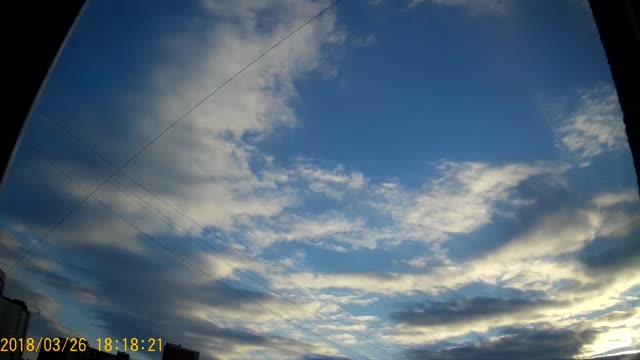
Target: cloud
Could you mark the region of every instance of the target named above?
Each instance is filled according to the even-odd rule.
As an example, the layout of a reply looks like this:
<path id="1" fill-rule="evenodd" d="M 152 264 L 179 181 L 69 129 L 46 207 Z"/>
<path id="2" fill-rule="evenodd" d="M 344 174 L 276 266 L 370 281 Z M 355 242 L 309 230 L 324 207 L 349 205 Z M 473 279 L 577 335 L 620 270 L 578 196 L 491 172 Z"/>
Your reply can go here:
<path id="1" fill-rule="evenodd" d="M 600 318 L 605 321 L 608 322 L 613 322 L 625 320 L 630 318 L 634 316 L 638 313 L 639 309 L 628 309 L 630 310 L 620 311 L 614 311 L 604 315 Z"/>
<path id="2" fill-rule="evenodd" d="M 429 260 L 430 258 L 426 256 L 419 256 L 421 257 L 417 257 L 407 260 L 400 260 L 396 262 L 400 263 L 404 263 L 410 266 L 417 268 L 425 268 L 429 264 Z"/>
<path id="3" fill-rule="evenodd" d="M 359 47 L 368 47 L 374 45 L 376 42 L 376 37 L 373 33 L 363 37 L 355 37 L 353 41 L 354 46 Z"/>
<path id="4" fill-rule="evenodd" d="M 425 293 L 436 294 L 459 288 L 468 284 L 479 281 L 495 284 L 500 283 L 507 285 L 513 285 L 523 290 L 542 290 L 550 288 L 555 280 L 579 278 L 578 268 L 573 264 L 560 264 L 538 260 L 534 264 L 536 269 L 530 269 L 532 265 L 521 262 L 515 262 L 503 265 L 497 264 L 491 265 L 486 262 L 469 264 L 447 266 L 423 274 L 354 272 L 346 273 L 296 273 L 289 277 L 297 283 L 304 283 L 308 288 L 317 289 L 347 289 L 358 290 L 374 294 L 384 294 L 388 295 Z M 281 289 L 291 287 L 287 283 L 275 280 L 274 285 Z"/>
<path id="5" fill-rule="evenodd" d="M 62 305 L 41 291 L 33 289 L 14 277 L 8 277 L 4 292 L 4 296 L 25 301 L 31 314 L 29 322 L 29 337 L 45 337 L 70 336 L 74 334 L 72 330 L 66 327 L 55 318 L 62 309 Z"/>
<path id="6" fill-rule="evenodd" d="M 545 175 L 558 176 L 564 171 L 563 167 L 555 164 L 541 163 L 533 165 L 523 164 L 512 164 L 501 166 L 492 166 L 484 163 L 468 162 L 444 162 L 438 167 L 443 176 L 425 185 L 424 192 L 416 194 L 406 194 L 398 190 L 397 186 L 388 185 L 382 190 L 389 200 L 388 207 L 393 217 L 406 224 L 421 230 L 424 236 L 434 238 L 445 238 L 450 235 L 470 233 L 489 223 L 498 213 L 498 206 L 502 205 L 519 206 L 526 205 L 527 202 L 512 198 L 512 191 L 523 182 L 535 176 Z"/>
<path id="7" fill-rule="evenodd" d="M 5 270 L 19 258 L 21 251 L 21 243 L 19 239 L 18 239 L 5 229 L 0 229 L 0 245 L 3 250 L 0 256 L 0 262 Z"/>
<path id="8" fill-rule="evenodd" d="M 344 304 L 364 306 L 368 306 L 377 302 L 380 298 L 366 295 L 350 294 L 341 295 L 333 294 L 325 294 L 327 293 L 319 295 L 319 298 L 333 304 Z"/>
<path id="9" fill-rule="evenodd" d="M 299 354 L 311 351 L 324 351 L 323 347 L 310 343 L 306 343 L 289 338 L 275 335 L 265 335 L 246 330 L 238 330 L 221 327 L 214 322 L 206 319 L 196 318 L 183 319 L 186 323 L 180 336 L 182 345 L 188 347 L 197 349 L 208 356 L 219 356 L 224 359 L 244 357 L 257 351 L 261 351 L 263 355 L 274 355 L 287 359 L 297 358 Z M 118 331 L 132 335 L 138 331 L 143 331 L 150 336 L 167 337 L 167 333 L 159 334 L 151 328 L 146 326 L 140 326 L 140 319 L 124 315 L 120 312 L 99 311 L 97 317 L 103 321 L 119 324 Z M 104 330 L 111 331 L 117 330 L 107 326 Z M 135 324 L 125 331 L 126 324 Z"/>
<path id="10" fill-rule="evenodd" d="M 35 244 L 38 240 L 24 228 L 19 224 L 6 224 L 7 229 L 0 230 L 0 246 L 3 250 L 0 253 L 0 267 L 6 271 L 15 264 L 15 268 L 11 271 L 18 271 L 21 269 L 26 269 L 37 272 L 56 271 L 60 269 L 59 264 L 52 260 L 49 253 L 44 251 L 33 251 L 23 258 L 28 248 Z M 14 233 L 19 235 L 15 237 Z M 22 258 L 18 264 L 17 261 Z"/>
<path id="11" fill-rule="evenodd" d="M 625 126 L 622 119 L 622 113 L 620 109 L 618 99 L 614 88 L 606 84 L 580 92 L 580 97 L 573 111 L 565 115 L 559 126 L 555 128 L 559 141 L 560 146 L 576 156 L 578 160 L 588 160 L 606 152 L 623 150 L 629 148 L 625 132 Z"/>
<path id="12" fill-rule="evenodd" d="M 362 272 L 318 273 L 307 272 L 292 274 L 291 279 L 312 289 L 331 291 L 339 289 L 374 295 L 387 302 L 389 297 L 418 296 L 429 299 L 406 310 L 390 314 L 397 325 L 384 328 L 395 339 L 416 345 L 491 331 L 496 326 L 516 326 L 533 325 L 545 322 L 570 326 L 591 316 L 627 302 L 624 294 L 640 284 L 640 273 L 629 262 L 595 272 L 579 255 L 591 246 L 599 250 L 618 249 L 636 260 L 626 245 L 634 244 L 633 235 L 639 224 L 637 202 L 626 197 L 636 195 L 629 190 L 616 193 L 601 193 L 583 201 L 566 203 L 558 209 L 550 208 L 536 218 L 531 219 L 514 234 L 492 250 L 461 262 L 451 261 L 428 265 L 418 273 Z M 472 297 L 455 295 L 466 287 L 479 282 L 494 288 L 509 288 L 545 295 L 531 298 Z M 455 301 L 431 300 L 440 296 L 451 296 L 462 300 Z M 276 280 L 274 286 L 286 288 L 289 286 Z"/>
<path id="13" fill-rule="evenodd" d="M 611 358 L 620 360 L 635 359 L 640 355 L 640 324 L 640 313 L 634 308 L 623 310 L 612 311 L 595 319 L 592 323 L 599 328 L 599 333 L 594 341 L 583 349 L 583 357 L 592 357 L 608 355 L 626 354 L 635 353 L 635 356 L 622 356 L 619 358 Z M 627 301 L 625 305 L 634 307 L 634 301 Z"/>
<path id="14" fill-rule="evenodd" d="M 350 191 L 362 189 L 366 185 L 366 180 L 361 172 L 348 172 L 340 165 L 330 170 L 325 169 L 313 166 L 300 160 L 297 166 L 293 171 L 292 175 L 297 176 L 308 183 L 309 188 L 315 192 L 322 193 L 331 198 L 336 199 L 340 199 L 346 191 Z"/>
<path id="15" fill-rule="evenodd" d="M 512 5 L 512 0 L 412 0 L 410 3 L 410 8 L 425 3 L 429 3 L 435 5 L 451 7 L 460 7 L 475 15 L 498 15 L 503 16 L 508 14 Z"/>
<path id="16" fill-rule="evenodd" d="M 597 239 L 590 243 L 578 252 L 577 257 L 587 270 L 600 273 L 606 273 L 617 270 L 619 271 L 628 268 L 637 267 L 640 263 L 640 246 L 637 242 L 631 241 L 625 238 L 604 238 Z M 635 227 L 640 228 L 640 225 Z"/>
<path id="17" fill-rule="evenodd" d="M 298 215 L 303 208 L 299 205 L 287 207 L 279 214 L 266 219 L 248 219 L 238 230 L 237 236 L 247 238 L 260 248 L 281 241 L 301 241 L 322 247 L 339 251 L 362 248 L 374 249 L 380 245 L 394 246 L 410 241 L 430 243 L 446 240 L 455 235 L 471 233 L 488 224 L 496 217 L 508 217 L 513 210 L 531 205 L 532 200 L 517 194 L 516 190 L 526 182 L 539 177 L 544 182 L 558 182 L 567 167 L 551 163 L 492 165 L 474 162 L 443 162 L 438 168 L 438 178 L 426 182 L 422 188 L 408 190 L 396 183 L 373 183 L 358 172 L 345 170 L 343 166 L 338 166 L 330 171 L 300 161 L 293 169 L 282 172 L 289 183 L 297 183 L 303 188 L 308 185 L 312 192 L 322 193 L 335 202 L 329 211 L 311 216 Z M 440 251 L 433 247 L 432 262 L 441 264 L 446 262 Z M 309 198 L 302 195 L 298 198 L 303 202 Z"/>
<path id="18" fill-rule="evenodd" d="M 268 221 L 254 224 L 247 230 L 246 234 L 252 242 L 252 246 L 264 247 L 280 241 L 305 241 L 313 244 L 317 240 L 322 247 L 327 242 L 327 238 L 332 238 L 340 234 L 346 234 L 364 227 L 362 221 L 357 220 L 353 221 L 338 213 L 326 213 L 310 218 L 291 214 L 280 217 L 274 221 Z"/>
<path id="19" fill-rule="evenodd" d="M 104 333 L 121 336 L 132 336 L 143 333 L 147 336 L 160 337 L 199 350 L 203 354 L 225 358 L 251 357 L 252 352 L 259 350 L 277 357 L 294 358 L 301 354 L 312 352 L 331 354 L 337 354 L 330 346 L 307 334 L 303 333 L 279 316 L 292 322 L 300 321 L 301 326 L 313 328 L 310 324 L 322 308 L 321 304 L 308 302 L 298 305 L 278 295 L 243 287 L 227 278 L 226 283 L 232 288 L 213 281 L 205 276 L 194 276 L 193 272 L 175 259 L 167 262 L 166 253 L 138 255 L 113 249 L 96 248 L 82 250 L 87 264 L 80 266 L 65 265 L 66 271 L 80 274 L 90 280 L 90 286 L 99 294 L 108 294 L 101 302 L 84 304 L 85 317 Z M 76 286 L 61 286 L 59 280 L 51 284 L 46 275 L 43 284 L 54 287 L 63 293 L 66 308 L 79 303 Z M 215 266 L 200 266 L 205 269 L 215 269 Z M 175 323 L 181 323 L 180 329 L 175 328 Z M 214 261 L 205 257 L 202 261 Z"/>
<path id="20" fill-rule="evenodd" d="M 588 200 L 586 204 L 578 204 L 570 208 L 548 212 L 538 221 L 506 241 L 503 245 L 479 257 L 473 258 L 461 264 L 449 262 L 436 267 L 429 268 L 426 272 L 417 274 L 397 273 L 300 273 L 292 275 L 298 281 L 312 288 L 346 288 L 377 293 L 387 293 L 436 292 L 440 289 L 455 289 L 466 284 L 478 281 L 516 287 L 522 290 L 552 290 L 555 282 L 564 279 L 582 281 L 589 281 L 590 277 L 580 262 L 573 262 L 566 258 L 560 259 L 556 256 L 574 254 L 596 240 L 611 244 L 613 249 L 625 249 L 624 244 L 632 244 L 628 236 L 638 229 L 639 220 L 637 204 L 628 205 L 628 198 L 612 194 L 598 194 L 594 198 L 617 198 L 623 208 L 612 206 L 605 208 L 594 207 Z M 280 286 L 286 286 L 286 284 L 275 283 Z"/>
<path id="21" fill-rule="evenodd" d="M 640 213 L 636 211 L 598 211 L 593 209 L 577 210 L 572 211 L 560 211 L 547 215 L 538 226 L 511 240 L 510 242 L 489 255 L 493 261 L 504 261 L 518 259 L 529 259 L 547 255 L 558 255 L 570 253 L 579 250 L 597 238 L 604 238 L 609 239 L 627 236 L 640 227 Z"/>
<path id="22" fill-rule="evenodd" d="M 539 299 L 534 300 L 522 299 L 510 299 L 479 297 L 461 300 L 450 302 L 429 302 L 412 305 L 408 311 L 395 312 L 391 314 L 391 318 L 395 321 L 410 325 L 417 325 L 424 326 L 440 324 L 453 324 L 463 322 L 468 322 L 478 318 L 489 317 L 520 312 L 524 310 L 535 310 L 536 308 L 545 307 L 558 304 L 552 301 Z"/>
<path id="23" fill-rule="evenodd" d="M 584 345 L 592 342 L 597 334 L 595 329 L 552 329 L 508 328 L 502 331 L 500 336 L 469 345 L 453 347 L 447 349 L 435 351 L 415 351 L 408 357 L 414 359 L 463 360 L 468 359 L 486 360 L 514 358 L 526 360 L 538 360 L 571 358 L 579 353 Z"/>
<path id="24" fill-rule="evenodd" d="M 52 272 L 43 272 L 42 279 L 51 287 L 66 293 L 82 303 L 87 303 L 94 304 L 101 303 L 101 296 L 92 289 L 84 285 L 76 279 L 72 279 L 63 275 Z"/>
<path id="25" fill-rule="evenodd" d="M 593 202 L 596 206 L 605 208 L 625 203 L 637 203 L 639 199 L 637 193 L 633 190 L 629 190 L 625 192 L 608 193 L 604 193 L 597 196 L 593 199 Z"/>
<path id="26" fill-rule="evenodd" d="M 269 164 L 270 158 L 255 147 L 260 140 L 282 127 L 295 126 L 297 120 L 290 102 L 297 97 L 295 82 L 303 76 L 330 65 L 330 48 L 341 44 L 345 35 L 337 28 L 336 12 L 328 11 L 272 51 L 205 102 L 140 156 L 125 171 L 158 195 L 204 226 L 230 229 L 239 218 L 275 216 L 296 201 L 295 195 L 272 174 L 279 172 Z M 215 2 L 203 1 L 206 12 L 197 16 L 202 27 L 196 37 L 188 31 L 163 39 L 160 48 L 167 50 L 156 64 L 149 64 L 144 93 L 126 95 L 136 100 L 126 104 L 115 104 L 123 110 L 122 118 L 137 121 L 122 121 L 122 134 L 116 135 L 114 141 L 99 136 L 86 140 L 117 164 L 155 136 L 184 112 L 262 52 L 324 8 L 329 2 L 297 2 L 293 5 L 287 1 L 251 2 L 240 6 L 230 1 Z M 159 222 L 112 186 L 105 186 L 97 195 L 120 209 L 127 218 L 139 219 L 145 226 Z M 194 228 L 193 224 L 130 182 L 124 181 L 134 195 L 143 199 L 186 228 Z M 104 232 L 99 222 L 84 219 L 78 225 L 91 224 L 97 237 L 118 226 L 114 223 L 106 223 Z M 338 179 L 325 177 L 312 184 L 319 191 L 330 191 Z M 86 195 L 72 185 L 65 192 L 75 198 Z M 87 229 L 79 229 L 77 234 L 67 234 L 69 239 L 83 239 Z M 124 233 L 116 237 L 134 243 L 135 233 Z M 152 234 L 168 232 L 164 225 L 149 229 Z M 346 186 L 357 186 L 358 179 L 354 177 Z M 267 22 L 262 21 L 268 13 L 276 16 Z M 311 172 L 309 176 L 331 175 Z M 95 118 L 92 122 L 107 121 Z"/>

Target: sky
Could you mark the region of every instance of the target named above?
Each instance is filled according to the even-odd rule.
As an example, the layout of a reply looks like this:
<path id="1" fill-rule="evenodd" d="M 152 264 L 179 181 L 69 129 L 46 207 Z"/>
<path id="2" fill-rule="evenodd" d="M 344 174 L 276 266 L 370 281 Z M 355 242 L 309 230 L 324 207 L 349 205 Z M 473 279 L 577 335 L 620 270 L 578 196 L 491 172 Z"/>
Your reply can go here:
<path id="1" fill-rule="evenodd" d="M 341 1 L 252 63 L 255 59 L 332 3 L 328 1 L 259 0 L 129 1 L 89 1 L 59 58 L 29 120 L 0 197 L 0 267 L 6 271 L 45 235 L 44 240 L 9 272 L 5 295 L 26 301 L 31 313 L 29 336 L 79 336 L 95 347 L 97 338 L 158 338 L 199 351 L 202 359 L 525 359 L 583 358 L 640 352 L 640 200 L 622 117 L 605 56 L 588 6 L 585 1 L 415 0 Z M 133 352 L 134 359 L 160 359 L 160 353 Z"/>

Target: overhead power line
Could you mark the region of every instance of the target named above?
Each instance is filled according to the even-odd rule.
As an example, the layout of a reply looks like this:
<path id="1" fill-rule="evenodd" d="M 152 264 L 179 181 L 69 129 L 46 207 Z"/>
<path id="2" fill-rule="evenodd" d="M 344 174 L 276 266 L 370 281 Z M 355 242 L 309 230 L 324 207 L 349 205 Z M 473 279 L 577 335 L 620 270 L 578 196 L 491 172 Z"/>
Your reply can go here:
<path id="1" fill-rule="evenodd" d="M 309 310 L 307 305 L 301 302 L 279 294 L 276 290 L 270 287 L 267 280 L 258 275 L 254 275 L 251 271 L 245 271 L 242 266 L 225 254 L 213 252 L 217 250 L 206 242 L 193 235 L 191 230 L 179 225 L 171 218 L 135 193 L 131 191 L 115 177 L 109 181 L 115 186 L 119 188 L 122 193 L 142 207 L 151 214 L 160 218 L 163 223 L 175 230 L 178 230 L 186 234 L 185 238 L 192 241 L 202 249 L 208 252 L 218 259 L 235 268 L 264 289 L 284 300 L 292 304 Z M 358 333 L 348 330 L 341 330 L 372 345 L 382 351 L 390 355 L 389 349 L 380 344 L 370 336 L 365 333 Z M 86 144 L 72 132 L 61 124 L 56 124 L 60 129 L 64 130 L 66 134 L 72 137 L 77 141 L 91 150 L 108 165 L 113 167 L 110 162 L 88 144 Z M 358 319 L 335 304 L 329 303 L 318 297 L 312 293 L 307 293 L 316 299 L 321 301 L 327 305 L 337 308 L 340 313 L 354 319 Z M 225 246 L 231 248 L 239 254 L 247 258 L 263 268 L 271 268 L 259 261 L 237 250 L 229 243 L 224 241 Z M 55 122 L 45 118 L 42 114 L 42 110 L 37 110 L 42 115 L 38 118 L 44 125 L 52 126 L 45 121 Z M 320 315 L 315 316 L 321 320 L 326 322 L 330 321 L 339 322 Z M 53 134 L 61 140 L 66 141 L 57 132 L 53 127 L 51 127 Z M 129 176 L 124 170 L 120 173 L 124 175 L 137 184 L 137 181 Z M 85 157 L 90 166 L 96 168 L 95 163 Z M 377 331 L 371 327 L 367 326 L 369 330 Z M 298 287 L 299 290 L 305 291 L 303 287 Z"/>
<path id="2" fill-rule="evenodd" d="M 392 340 L 399 345 L 413 350 L 418 351 L 416 348 L 409 344 L 404 343 L 396 338 L 377 329 L 367 322 L 362 320 L 348 312 L 338 305 L 321 298 L 304 287 L 252 256 L 238 249 L 230 242 L 220 235 L 200 223 L 154 192 L 131 176 L 125 170 L 120 173 L 143 190 L 183 217 L 203 231 L 221 242 L 231 250 L 263 268 L 275 276 L 283 280 L 293 287 L 314 298 L 324 304 L 330 306 L 334 306 L 339 312 L 376 333 Z M 113 164 L 92 146 L 84 141 L 77 135 L 65 126 L 49 117 L 41 110 L 37 110 L 40 115 L 39 120 L 44 124 L 48 126 L 56 133 L 51 124 L 63 130 L 67 135 L 92 152 L 98 157 L 107 165 L 113 168 Z M 161 217 L 170 220 L 171 218 L 147 202 L 134 195 L 147 204 Z M 122 187 L 127 188 L 114 178 Z M 188 234 L 192 233 L 189 229 Z M 164 222 L 171 226 L 168 222 Z"/>
<path id="3" fill-rule="evenodd" d="M 201 268 L 186 258 L 178 254 L 170 248 L 137 226 L 127 219 L 112 207 L 105 203 L 96 196 L 92 196 L 96 201 L 138 232 L 142 234 L 156 245 L 189 266 L 189 267 L 211 279 L 228 289 L 238 296 L 257 305 L 261 308 L 278 317 L 297 328 L 313 336 L 317 337 L 334 346 L 347 352 L 365 359 L 371 360 L 370 358 L 354 350 L 352 350 L 334 341 L 299 324 L 267 306 L 264 305 L 259 301 L 250 296 L 239 291 L 235 288 Z M 47 162 L 70 182 L 88 194 L 88 190 L 58 166 L 47 156 L 35 146 L 31 145 L 28 147 L 35 153 Z"/>
<path id="4" fill-rule="evenodd" d="M 268 49 L 223 83 L 202 99 L 145 145 L 121 166 L 117 168 L 111 164 L 100 154 L 91 148 L 100 158 L 116 170 L 92 191 L 79 203 L 68 211 L 59 221 L 32 246 L 9 268 L 8 273 L 29 254 L 38 245 L 91 197 L 95 195 L 106 183 L 113 180 L 126 190 L 125 186 L 116 180 L 114 176 L 122 172 L 131 180 L 136 184 L 178 213 L 207 232 L 225 243 L 233 250 L 242 254 L 263 267 L 275 275 L 283 279 L 305 293 L 319 300 L 323 303 L 340 309 L 340 312 L 354 319 L 358 322 L 370 329 L 374 329 L 371 325 L 352 315 L 346 312 L 336 304 L 332 304 L 310 292 L 280 274 L 266 265 L 261 263 L 252 257 L 241 252 L 218 235 L 207 229 L 175 207 L 145 187 L 127 174 L 123 172 L 124 168 L 166 133 L 216 93 L 242 73 L 298 31 L 313 21 L 341 1 L 337 0 L 283 38 Z M 170 219 L 159 210 L 155 209 L 163 218 Z M 396 340 L 400 344 L 412 348 L 410 345 L 404 344 Z M 376 332 L 388 337 L 389 336 L 377 330 Z M 149 210 L 147 207 L 139 203 L 142 206 Z M 167 221 L 166 224 L 171 226 Z"/>
<path id="5" fill-rule="evenodd" d="M 250 67 L 260 60 L 270 52 L 292 36 L 297 32 L 312 22 L 337 4 L 342 0 L 336 0 L 277 42 L 220 85 L 194 105 L 151 140 L 145 144 L 112 173 L 93 190 L 79 202 L 68 211 L 36 242 L 29 248 L 25 252 L 15 263 L 10 266 L 6 273 L 7 275 L 38 246 L 57 228 L 89 199 L 117 174 L 125 168 L 125 167 L 139 156 L 149 147 L 206 101 Z"/>

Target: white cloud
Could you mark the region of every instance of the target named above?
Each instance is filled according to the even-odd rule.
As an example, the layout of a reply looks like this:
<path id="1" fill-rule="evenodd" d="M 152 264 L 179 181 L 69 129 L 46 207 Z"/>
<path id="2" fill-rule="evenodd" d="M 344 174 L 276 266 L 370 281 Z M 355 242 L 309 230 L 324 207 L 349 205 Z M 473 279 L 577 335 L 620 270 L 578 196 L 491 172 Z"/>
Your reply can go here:
<path id="1" fill-rule="evenodd" d="M 593 203 L 598 207 L 602 207 L 604 208 L 626 203 L 633 203 L 639 201 L 638 194 L 634 189 L 625 192 L 607 193 L 600 194 L 593 199 Z"/>
<path id="2" fill-rule="evenodd" d="M 566 115 L 564 119 L 556 129 L 560 144 L 563 148 L 572 153 L 580 160 L 587 160 L 606 152 L 626 149 L 628 145 L 621 111 L 615 89 L 610 86 L 599 86 L 582 92 L 574 111 Z"/>
<path id="3" fill-rule="evenodd" d="M 388 184 L 384 191 L 390 198 L 391 212 L 394 218 L 420 230 L 425 234 L 436 239 L 445 238 L 452 234 L 464 234 L 472 232 L 489 223 L 497 213 L 497 206 L 503 204 L 515 206 L 527 203 L 511 198 L 511 191 L 525 180 L 538 175 L 560 175 L 565 168 L 554 164 L 542 163 L 533 165 L 521 164 L 513 164 L 502 166 L 492 166 L 482 163 L 465 162 L 459 163 L 445 162 L 440 167 L 442 177 L 426 185 L 423 193 L 409 195 L 400 193 Z"/>
<path id="4" fill-rule="evenodd" d="M 410 266 L 416 268 L 425 269 L 431 269 L 441 267 L 449 267 L 455 265 L 448 257 L 446 251 L 441 247 L 439 243 L 433 243 L 427 253 L 410 259 L 406 259 L 394 260 L 394 263 L 402 263 Z"/>
<path id="5" fill-rule="evenodd" d="M 397 273 L 299 273 L 288 276 L 295 282 L 313 289 L 350 289 L 375 294 L 391 295 L 424 293 L 431 294 L 438 294 L 457 289 L 474 282 L 483 282 L 488 284 L 508 286 L 524 290 L 546 291 L 552 289 L 555 282 L 562 279 L 573 280 L 580 280 L 584 278 L 578 265 L 571 263 L 558 263 L 541 260 L 536 260 L 531 262 L 514 262 L 507 264 L 490 263 L 486 261 L 459 265 L 440 267 L 430 272 L 421 274 Z M 289 288 L 290 284 L 275 279 L 274 285 L 279 288 Z"/>
<path id="6" fill-rule="evenodd" d="M 598 237 L 625 236 L 640 227 L 640 214 L 632 214 L 624 212 L 613 212 L 604 214 L 593 211 L 580 211 L 576 214 L 560 213 L 550 215 L 535 229 L 517 238 L 491 255 L 493 261 L 533 258 L 545 255 L 559 255 L 569 253 L 581 249 L 584 245 Z"/>
<path id="7" fill-rule="evenodd" d="M 471 162 L 446 162 L 438 167 L 438 177 L 416 190 L 405 190 L 401 185 L 394 183 L 383 183 L 375 184 L 358 172 L 347 172 L 342 165 L 329 171 L 300 161 L 293 169 L 279 172 L 285 180 L 303 190 L 308 186 L 314 192 L 320 192 L 336 202 L 332 210 L 312 215 L 298 215 L 306 199 L 300 192 L 299 203 L 285 208 L 280 214 L 267 218 L 245 218 L 237 231 L 238 236 L 248 239 L 256 251 L 277 242 L 300 241 L 338 251 L 346 251 L 351 248 L 375 249 L 382 244 L 388 248 L 409 241 L 429 242 L 434 246 L 441 241 L 456 235 L 470 233 L 491 222 L 495 216 L 509 216 L 514 209 L 532 204 L 532 199 L 515 198 L 513 191 L 525 181 L 536 176 L 545 176 L 546 181 L 562 181 L 565 166 L 550 163 L 493 165 Z M 445 258 L 434 249 L 430 255 L 437 264 L 442 264 Z M 385 221 L 371 220 L 372 213 Z M 361 211 L 356 209 L 366 209 L 366 217 Z"/>
<path id="8" fill-rule="evenodd" d="M 366 181 L 362 173 L 353 171 L 349 173 L 340 165 L 330 170 L 325 169 L 310 165 L 301 160 L 292 173 L 293 176 L 297 176 L 308 182 L 310 189 L 315 192 L 322 193 L 331 198 L 340 199 L 347 191 L 360 190 L 366 185 Z"/>
<path id="9" fill-rule="evenodd" d="M 404 263 L 410 266 L 417 268 L 426 268 L 429 263 L 429 257 L 425 256 L 419 256 L 421 257 L 417 257 L 407 260 L 401 260 L 398 262 Z"/>
<path id="10" fill-rule="evenodd" d="M 373 297 L 368 295 L 362 294 L 350 294 L 342 295 L 324 294 L 320 294 L 318 297 L 323 300 L 333 304 L 349 304 L 363 306 L 367 306 L 375 303 L 380 299 L 377 297 Z"/>
<path id="11" fill-rule="evenodd" d="M 266 247 L 274 243 L 284 241 L 303 241 L 324 244 L 328 239 L 332 239 L 341 234 L 347 234 L 363 227 L 362 221 L 353 221 L 336 212 L 331 213 L 327 213 L 311 218 L 290 214 L 280 217 L 276 220 L 261 224 L 252 224 L 246 232 L 246 236 L 251 240 L 252 245 L 261 248 Z"/>
<path id="12" fill-rule="evenodd" d="M 593 322 L 602 329 L 593 343 L 585 347 L 581 355 L 587 358 L 591 358 L 604 355 L 613 355 L 619 352 L 633 350 L 640 350 L 640 312 L 636 309 L 632 309 L 627 311 L 614 311 Z M 625 315 L 617 319 L 614 315 Z"/>

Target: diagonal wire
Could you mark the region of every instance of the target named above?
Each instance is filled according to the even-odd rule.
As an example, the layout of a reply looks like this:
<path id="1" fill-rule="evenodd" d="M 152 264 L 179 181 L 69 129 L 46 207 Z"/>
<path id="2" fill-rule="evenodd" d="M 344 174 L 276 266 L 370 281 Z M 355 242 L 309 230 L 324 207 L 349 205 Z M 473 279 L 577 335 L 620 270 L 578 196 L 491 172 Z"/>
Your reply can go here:
<path id="1" fill-rule="evenodd" d="M 300 301 L 278 294 L 278 292 L 269 286 L 267 280 L 258 275 L 254 275 L 251 271 L 244 270 L 244 266 L 238 263 L 228 256 L 222 253 L 218 253 L 215 248 L 206 242 L 193 235 L 192 231 L 176 223 L 168 216 L 138 195 L 131 191 L 115 177 L 109 181 L 115 186 L 119 188 L 121 192 L 138 204 L 151 214 L 159 217 L 161 221 L 173 229 L 187 234 L 182 237 L 194 242 L 202 249 L 208 252 L 218 259 L 231 266 L 237 269 L 265 290 L 292 304 L 303 308 L 309 310 L 308 306 Z M 372 337 L 365 333 L 358 333 L 348 330 L 343 330 L 356 338 L 365 339 L 363 340 L 384 352 L 391 355 L 388 348 L 381 345 Z M 62 137 L 52 126 L 43 120 L 42 110 L 35 110 L 41 114 L 37 119 L 50 128 L 55 136 L 64 141 Z M 65 130 L 65 133 L 82 143 L 80 139 L 62 125 L 58 123 L 58 127 Z M 334 321 L 338 322 L 340 321 L 330 319 L 319 313 L 315 315 L 318 319 L 327 322 Z M 111 165 L 102 155 L 96 152 L 90 146 L 86 145 L 100 157 L 107 165 Z M 83 156 L 92 168 L 97 168 L 97 165 L 87 157 Z M 338 308 L 338 312 L 345 312 L 335 304 L 326 304 Z M 122 174 L 128 177 L 129 175 L 123 171 Z M 264 267 L 260 262 L 253 262 Z M 320 299 L 316 295 L 315 299 Z M 352 317 L 354 317 L 350 314 L 346 313 Z M 128 178 L 135 181 L 130 177 Z"/>
<path id="2" fill-rule="evenodd" d="M 146 150 L 150 146 L 190 114 L 198 107 L 214 95 L 225 86 L 281 44 L 292 36 L 298 31 L 306 26 L 340 2 L 342 0 L 336 0 L 328 6 L 301 25 L 261 54 L 235 74 L 216 88 L 210 93 L 190 108 L 181 116 L 172 123 L 151 140 L 141 147 L 134 155 L 129 158 L 85 197 L 68 211 L 34 244 L 6 271 L 7 275 L 22 261 L 57 228 L 110 180 Z"/>
<path id="3" fill-rule="evenodd" d="M 267 281 L 258 275 L 254 275 L 250 270 L 245 270 L 242 264 L 238 263 L 228 256 L 222 253 L 217 253 L 215 248 L 192 234 L 191 231 L 177 224 L 172 223 L 172 219 L 162 213 L 137 195 L 127 190 L 128 188 L 114 178 L 115 184 L 124 194 L 153 215 L 160 217 L 160 220 L 174 230 L 179 230 L 186 233 L 183 237 L 194 242 L 198 246 L 226 264 L 236 269 L 265 290 L 279 298 L 291 304 L 307 310 L 311 310 L 307 304 L 295 299 L 295 296 L 285 296 L 280 294 L 274 289 L 269 286 Z M 356 338 L 363 339 L 363 341 L 390 355 L 389 349 L 379 344 L 370 336 L 365 333 L 358 333 L 348 330 L 342 330 Z M 314 312 L 314 316 L 320 320 L 326 322 L 336 322 L 340 323 L 340 321 L 330 319 L 326 316 L 324 316 L 319 312 Z"/>
<path id="4" fill-rule="evenodd" d="M 246 294 L 239 291 L 235 288 L 201 268 L 186 258 L 178 254 L 151 235 L 147 233 L 127 219 L 112 207 L 105 203 L 96 196 L 93 196 L 94 199 L 124 222 L 133 228 L 138 232 L 142 234 L 156 245 L 166 251 L 180 260 L 196 271 L 197 271 L 220 284 L 234 293 L 238 296 L 255 304 L 267 311 L 299 329 L 312 335 L 322 339 L 328 343 L 333 345 L 345 351 L 365 359 L 370 359 L 370 358 L 335 342 L 322 335 L 315 332 L 301 325 L 272 309 L 264 305 L 259 301 Z M 48 162 L 51 166 L 66 178 L 70 182 L 78 187 L 87 194 L 88 190 L 58 166 L 47 156 L 34 145 L 27 144 L 28 148 Z"/>
<path id="5" fill-rule="evenodd" d="M 301 285 L 281 274 L 277 271 L 254 257 L 238 249 L 230 242 L 220 235 L 205 227 L 188 215 L 161 197 L 124 171 L 120 172 L 136 185 L 155 198 L 188 220 L 206 233 L 220 241 L 239 255 L 245 257 L 268 271 L 275 276 L 283 280 L 295 288 L 329 306 L 334 306 L 342 314 L 352 319 L 376 333 L 393 340 L 400 345 L 418 351 L 416 348 L 399 340 L 388 334 L 377 329 L 366 321 L 362 320 L 348 312 L 338 305 L 321 298 Z M 36 110 L 40 115 L 39 120 L 50 128 L 55 135 L 57 131 L 53 129 L 52 124 L 61 129 L 81 145 L 87 148 L 102 160 L 107 165 L 113 168 L 113 164 L 89 144 L 85 142 L 77 135 L 65 126 L 49 117 L 41 110 Z M 162 211 L 157 209 L 147 202 L 142 200 L 155 210 L 158 214 L 166 219 L 170 220 L 169 216 L 165 215 Z"/>

